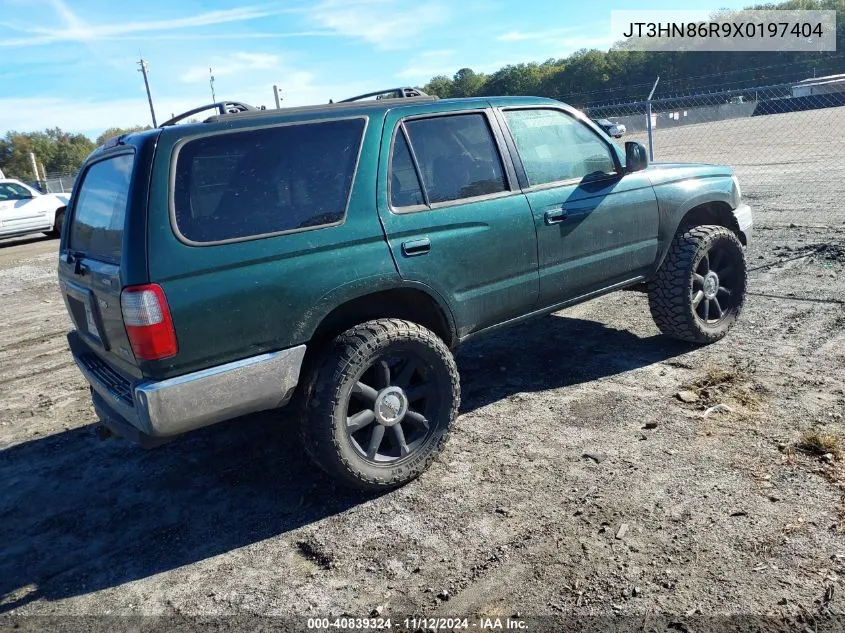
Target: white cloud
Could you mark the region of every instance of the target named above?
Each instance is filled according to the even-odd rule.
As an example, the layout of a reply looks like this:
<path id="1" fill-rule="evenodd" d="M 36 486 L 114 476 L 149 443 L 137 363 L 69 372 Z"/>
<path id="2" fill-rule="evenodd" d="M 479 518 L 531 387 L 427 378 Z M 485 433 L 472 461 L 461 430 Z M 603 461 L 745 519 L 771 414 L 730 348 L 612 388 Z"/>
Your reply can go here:
<path id="1" fill-rule="evenodd" d="M 433 50 L 414 56 L 406 66 L 395 75 L 399 78 L 412 80 L 427 81 L 436 75 L 445 74 L 451 74 L 454 70 L 455 62 L 453 61 L 454 51 L 450 50 Z"/>
<path id="2" fill-rule="evenodd" d="M 556 42 L 559 52 L 554 56 L 559 57 L 564 57 L 576 51 L 583 49 L 608 49 L 615 43 L 616 39 L 612 37 L 581 37 L 579 38 L 565 38 Z"/>
<path id="3" fill-rule="evenodd" d="M 208 65 L 196 66 L 191 68 L 181 75 L 181 80 L 186 83 L 195 83 L 201 81 L 209 81 L 209 68 L 211 68 L 213 76 L 218 77 L 259 70 L 278 70 L 281 63 L 280 57 L 274 54 L 238 52 L 228 56 L 213 58 Z"/>
<path id="4" fill-rule="evenodd" d="M 406 9 L 398 9 L 394 0 L 325 0 L 305 11 L 306 16 L 322 27 L 336 32 L 341 35 L 362 39 L 382 49 L 398 49 L 416 46 L 427 30 L 440 25 L 447 21 L 450 13 L 445 6 L 436 2 L 429 2 Z"/>
<path id="5" fill-rule="evenodd" d="M 516 30 L 503 33 L 496 38 L 499 42 L 510 43 L 531 43 L 541 45 L 546 49 L 553 49 L 555 56 L 564 56 L 572 52 L 585 48 L 610 48 L 615 41 L 613 37 L 603 37 L 580 35 L 579 33 L 597 32 L 604 23 L 591 23 L 574 27 L 546 29 L 531 31 L 524 31 Z"/>
<path id="6" fill-rule="evenodd" d="M 150 123 L 150 114 L 145 94 L 135 99 L 120 99 L 108 101 L 76 99 L 53 97 L 0 98 L 0 111 L 4 112 L 1 134 L 8 130 L 25 131 L 42 130 L 48 127 L 58 127 L 71 132 L 81 132 L 96 136 L 105 129 L 111 127 L 122 127 Z M 162 121 L 170 117 L 170 112 L 181 112 L 197 105 L 188 99 L 155 99 L 157 118 Z"/>
<path id="7" fill-rule="evenodd" d="M 160 20 L 147 20 L 125 21 L 109 24 L 93 24 L 85 21 L 75 14 L 64 0 L 51 0 L 52 9 L 62 20 L 63 26 L 47 28 L 37 27 L 29 29 L 30 36 L 11 39 L 0 40 L 0 47 L 13 47 L 32 46 L 71 41 L 80 42 L 90 42 L 133 34 L 176 30 L 231 23 L 249 21 L 278 14 L 283 10 L 271 10 L 255 6 L 205 12 L 190 16 Z"/>
<path id="8" fill-rule="evenodd" d="M 162 41 L 173 40 L 177 41 L 196 40 L 208 40 L 215 41 L 235 39 L 239 40 L 260 39 L 281 39 L 305 37 L 332 37 L 337 36 L 336 32 L 325 30 L 310 30 L 306 31 L 279 32 L 277 33 L 265 32 L 214 33 L 177 33 L 126 35 L 111 37 L 103 37 L 104 40 L 117 39 L 124 41 L 128 39 L 138 39 L 146 41 Z"/>
<path id="9" fill-rule="evenodd" d="M 497 40 L 504 42 L 534 41 L 541 40 L 554 40 L 566 33 L 570 33 L 576 29 L 570 28 L 563 29 L 552 29 L 528 32 L 520 31 L 511 31 L 504 33 L 497 37 Z"/>
<path id="10" fill-rule="evenodd" d="M 111 100 L 81 99 L 54 97 L 0 98 L 0 112 L 4 112 L 0 124 L 0 137 L 10 130 L 33 131 L 57 126 L 72 133 L 84 133 L 93 139 L 109 127 L 125 127 L 150 123 L 150 114 L 146 96 L 141 88 L 136 98 Z M 293 106 L 326 103 L 331 99 L 335 101 L 371 90 L 372 86 L 364 81 L 334 84 L 314 82 L 314 76 L 309 72 L 287 73 L 282 88 L 284 106 Z M 218 89 L 218 98 L 232 99 L 258 106 L 273 107 L 272 83 L 258 83 L 240 84 L 234 89 Z M 210 100 L 205 88 L 195 94 L 170 97 L 153 95 L 158 122 L 162 122 L 175 114 L 191 109 Z M 209 111 L 205 116 L 210 116 L 214 113 Z"/>

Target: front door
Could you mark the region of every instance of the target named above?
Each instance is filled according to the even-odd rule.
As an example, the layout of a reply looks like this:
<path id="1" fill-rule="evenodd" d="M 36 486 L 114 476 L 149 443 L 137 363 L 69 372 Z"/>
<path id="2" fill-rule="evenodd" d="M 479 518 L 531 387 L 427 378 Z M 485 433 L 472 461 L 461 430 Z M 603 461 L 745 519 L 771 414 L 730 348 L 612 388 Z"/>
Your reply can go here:
<path id="1" fill-rule="evenodd" d="M 45 219 L 43 211 L 39 209 L 38 205 L 33 203 L 33 194 L 20 184 L 13 182 L 0 183 L 0 233 L 21 233 L 30 230 L 39 230 L 44 228 Z"/>
<path id="2" fill-rule="evenodd" d="M 531 206 L 538 235 L 541 305 L 549 306 L 635 278 L 649 269 L 657 258 L 659 217 L 656 197 L 646 173 L 624 173 L 619 157 L 611 142 L 585 122 L 565 110 L 553 108 L 503 109 L 503 116 L 519 154 L 526 195 Z"/>
<path id="3" fill-rule="evenodd" d="M 431 113 L 404 117 L 400 108 L 387 115 L 382 141 L 382 158 L 379 182 L 379 212 L 395 262 L 403 279 L 424 284 L 436 290 L 451 305 L 460 336 L 530 311 L 537 307 L 538 283 L 536 234 L 531 210 L 517 183 L 512 165 L 503 160 L 503 137 L 489 109 L 441 113 L 435 103 Z"/>

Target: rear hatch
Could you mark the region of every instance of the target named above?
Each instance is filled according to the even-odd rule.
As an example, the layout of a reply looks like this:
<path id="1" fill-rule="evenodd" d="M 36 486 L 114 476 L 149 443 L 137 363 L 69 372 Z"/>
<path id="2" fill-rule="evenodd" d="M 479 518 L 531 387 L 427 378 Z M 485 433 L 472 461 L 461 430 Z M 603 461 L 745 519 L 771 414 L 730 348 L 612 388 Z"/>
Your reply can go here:
<path id="1" fill-rule="evenodd" d="M 137 168 L 135 147 L 123 146 L 103 153 L 87 164 L 76 185 L 68 211 L 59 262 L 60 287 L 71 319 L 84 346 L 81 362 L 101 365 L 99 373 L 111 373 L 104 363 L 128 377 L 141 377 L 122 319 L 120 298 L 121 290 L 127 282 L 125 260 L 128 241 L 125 231 L 128 224 L 130 203 L 133 198 L 133 175 Z M 145 250 L 145 243 L 132 245 Z"/>

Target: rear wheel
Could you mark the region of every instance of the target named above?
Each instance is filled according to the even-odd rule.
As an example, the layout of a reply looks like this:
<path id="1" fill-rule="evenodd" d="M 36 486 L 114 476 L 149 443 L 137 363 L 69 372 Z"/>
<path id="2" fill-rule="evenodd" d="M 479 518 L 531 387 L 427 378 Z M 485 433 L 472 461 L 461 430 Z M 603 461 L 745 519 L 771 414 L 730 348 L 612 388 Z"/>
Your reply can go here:
<path id="1" fill-rule="evenodd" d="M 305 412 L 301 424 L 301 434 L 306 450 L 319 466 L 343 484 L 361 489 L 382 490 L 401 486 L 425 471 L 443 446 L 457 413 L 460 397 L 458 372 L 451 352 L 435 334 L 418 324 L 397 319 L 379 319 L 361 324 L 340 335 L 309 377 L 305 391 Z"/>
<path id="2" fill-rule="evenodd" d="M 661 331 L 680 340 L 697 343 L 711 343 L 723 338 L 737 320 L 743 306 L 747 282 L 747 271 L 743 247 L 734 233 L 725 227 L 712 225 L 692 227 L 676 235 L 664 262 L 648 288 L 651 313 Z"/>
<path id="3" fill-rule="evenodd" d="M 64 208 L 57 211 L 55 215 L 53 229 L 47 234 L 51 237 L 57 238 L 61 236 L 61 233 L 64 221 L 65 215 L 65 210 Z"/>

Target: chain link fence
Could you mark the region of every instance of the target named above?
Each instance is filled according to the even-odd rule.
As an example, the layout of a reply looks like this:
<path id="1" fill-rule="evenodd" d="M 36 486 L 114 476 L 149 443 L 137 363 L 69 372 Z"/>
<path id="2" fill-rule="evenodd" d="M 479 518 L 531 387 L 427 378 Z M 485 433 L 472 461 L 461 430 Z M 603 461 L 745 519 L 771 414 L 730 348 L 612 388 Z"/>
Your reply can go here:
<path id="1" fill-rule="evenodd" d="M 619 141 L 636 140 L 649 147 L 656 162 L 694 162 L 728 164 L 735 169 L 745 196 L 755 208 L 758 222 L 773 225 L 783 224 L 845 226 L 845 177 L 841 174 L 845 160 L 845 75 L 785 84 L 757 86 L 695 94 L 663 95 L 650 101 L 590 105 L 582 108 L 592 119 L 606 119 L 626 126 L 626 131 Z M 651 111 L 651 132 L 649 128 L 649 106 Z"/>
<path id="2" fill-rule="evenodd" d="M 78 172 L 56 172 L 56 173 L 46 173 L 46 179 L 40 183 L 40 188 L 46 193 L 70 193 L 75 185 L 76 179 Z"/>

